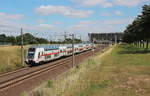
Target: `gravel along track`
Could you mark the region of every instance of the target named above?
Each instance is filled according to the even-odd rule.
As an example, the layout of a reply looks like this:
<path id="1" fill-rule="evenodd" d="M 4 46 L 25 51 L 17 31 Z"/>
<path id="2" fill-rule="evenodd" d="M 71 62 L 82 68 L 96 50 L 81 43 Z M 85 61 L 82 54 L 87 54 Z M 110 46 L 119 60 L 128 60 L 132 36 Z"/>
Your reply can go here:
<path id="1" fill-rule="evenodd" d="M 45 64 L 38 66 L 27 68 L 20 69 L 18 70 L 3 74 L 0 75 L 0 96 L 18 96 L 25 91 L 27 91 L 27 92 L 39 85 L 41 83 L 49 79 L 50 78 L 54 78 L 60 74 L 63 73 L 72 67 L 72 56 L 69 57 L 56 60 L 47 64 Z M 78 64 L 86 58 L 93 55 L 93 52 L 91 51 L 87 51 L 80 54 L 75 55 L 75 62 L 76 66 Z M 103 49 L 108 46 L 101 45 L 95 49 L 95 53 Z"/>

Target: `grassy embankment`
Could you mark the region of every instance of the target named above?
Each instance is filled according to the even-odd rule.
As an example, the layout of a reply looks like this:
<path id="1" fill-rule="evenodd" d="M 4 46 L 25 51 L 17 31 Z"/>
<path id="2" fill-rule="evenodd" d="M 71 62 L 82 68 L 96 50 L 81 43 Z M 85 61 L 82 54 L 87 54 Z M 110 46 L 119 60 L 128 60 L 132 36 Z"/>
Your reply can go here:
<path id="1" fill-rule="evenodd" d="M 33 96 L 150 96 L 150 55 L 149 51 L 145 51 L 142 49 L 133 47 L 129 45 L 119 45 L 114 48 L 111 52 L 109 51 L 102 55 L 99 55 L 93 58 L 90 58 L 84 62 L 83 63 L 79 68 L 76 68 L 71 70 L 56 80 L 50 80 L 46 83 L 37 88 L 33 91 Z"/>
<path id="2" fill-rule="evenodd" d="M 23 67 L 21 63 L 21 51 L 20 46 L 0 46 L 0 74 L 6 72 L 10 71 Z M 29 46 L 33 46 L 31 45 L 27 45 L 25 46 L 24 47 L 24 57 L 26 57 L 26 52 L 29 47 Z M 44 43 L 43 45 L 45 45 Z"/>
<path id="3" fill-rule="evenodd" d="M 20 46 L 0 46 L 0 73 L 1 73 L 17 69 L 17 68 L 21 68 L 22 67 L 21 62 L 21 52 L 20 54 L 21 50 L 20 52 Z M 26 46 L 24 47 L 25 51 L 28 47 Z"/>

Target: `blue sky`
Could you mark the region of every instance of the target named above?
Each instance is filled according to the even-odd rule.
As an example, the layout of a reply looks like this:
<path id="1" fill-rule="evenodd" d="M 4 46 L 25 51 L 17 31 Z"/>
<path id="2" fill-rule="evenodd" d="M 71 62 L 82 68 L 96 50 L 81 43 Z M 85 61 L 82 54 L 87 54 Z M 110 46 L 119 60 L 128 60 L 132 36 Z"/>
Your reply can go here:
<path id="1" fill-rule="evenodd" d="M 57 35 L 62 35 L 65 31 L 69 33 L 73 33 L 77 34 L 78 37 L 82 36 L 83 39 L 87 38 L 87 34 L 89 33 L 114 32 L 122 32 L 126 27 L 129 24 L 133 21 L 136 16 L 140 14 L 142 10 L 142 6 L 145 4 L 150 4 L 150 0 L 1 0 L 0 3 L 0 33 L 4 33 L 8 35 L 16 35 L 20 34 L 19 31 L 21 27 L 23 28 L 24 32 L 29 32 L 35 35 L 51 39 L 62 38 Z"/>

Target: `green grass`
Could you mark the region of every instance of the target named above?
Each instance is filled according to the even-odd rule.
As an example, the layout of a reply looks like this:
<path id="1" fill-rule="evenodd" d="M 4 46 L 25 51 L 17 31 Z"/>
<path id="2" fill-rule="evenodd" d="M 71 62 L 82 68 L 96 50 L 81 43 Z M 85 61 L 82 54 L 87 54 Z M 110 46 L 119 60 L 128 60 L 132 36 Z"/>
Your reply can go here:
<path id="1" fill-rule="evenodd" d="M 48 80 L 47 85 L 48 88 L 51 88 L 53 85 L 53 81 L 52 80 Z"/>
<path id="2" fill-rule="evenodd" d="M 20 51 L 21 53 L 20 48 L 20 46 L 0 46 L 0 73 L 11 71 L 16 69 L 19 68 L 23 67 L 21 64 L 21 56 Z M 25 48 L 25 54 L 26 52 L 26 51 L 28 47 L 28 46 L 23 47 Z"/>
<path id="3" fill-rule="evenodd" d="M 105 80 L 111 80 L 111 83 L 108 88 L 105 89 L 105 93 L 100 90 L 100 92 L 94 93 L 97 94 L 101 94 L 102 96 L 106 96 L 105 95 L 107 91 L 110 95 L 108 96 L 149 96 L 150 94 L 150 81 L 149 83 L 150 77 L 149 78 L 150 74 L 150 54 L 149 50 L 145 50 L 141 48 L 134 47 L 130 45 L 119 45 L 115 47 L 115 48 L 110 54 L 104 57 L 103 57 L 102 61 L 101 72 L 100 74 L 105 74 L 106 78 L 102 78 Z M 93 93 L 93 96 L 95 96 L 97 95 L 94 95 Z M 101 75 L 101 76 L 105 77 L 102 75 Z"/>
<path id="4" fill-rule="evenodd" d="M 118 45 L 114 47 L 112 51 L 109 51 L 101 55 L 100 54 L 94 57 L 95 58 L 90 58 L 81 63 L 81 65 L 77 68 L 75 68 L 71 70 L 56 80 L 53 80 L 53 87 L 47 87 L 47 83 L 40 86 L 34 90 L 35 95 L 33 96 L 150 96 L 150 55 L 149 50 L 145 50 L 141 48 L 137 48 L 130 45 Z"/>

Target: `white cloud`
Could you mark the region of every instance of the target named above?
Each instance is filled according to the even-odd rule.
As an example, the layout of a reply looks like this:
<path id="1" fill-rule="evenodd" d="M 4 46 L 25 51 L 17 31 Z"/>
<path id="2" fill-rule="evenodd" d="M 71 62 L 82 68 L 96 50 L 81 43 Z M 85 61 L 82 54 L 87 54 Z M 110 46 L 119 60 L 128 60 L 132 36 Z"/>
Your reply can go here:
<path id="1" fill-rule="evenodd" d="M 117 25 L 97 25 L 93 26 L 89 25 L 74 25 L 69 27 L 66 29 L 70 32 L 75 32 L 77 34 L 82 36 L 82 39 L 86 40 L 85 39 L 87 40 L 88 34 L 89 33 L 94 33 L 99 32 L 97 33 L 105 32 L 109 32 L 107 33 L 112 32 L 121 32 L 121 30 L 120 28 L 119 30 Z"/>
<path id="2" fill-rule="evenodd" d="M 112 25 L 119 24 L 128 24 L 132 22 L 132 19 L 118 19 L 116 20 L 103 20 L 99 21 L 99 23 Z"/>
<path id="3" fill-rule="evenodd" d="M 30 32 L 32 33 L 37 32 L 45 34 L 45 35 L 38 35 L 40 36 L 44 36 L 46 35 L 49 36 L 49 34 L 56 34 L 56 32 L 60 32 L 64 31 L 64 29 L 67 31 L 72 32 L 76 32 L 76 33 L 81 35 L 82 36 L 87 36 L 87 33 L 94 32 L 113 32 L 120 31 L 122 27 L 117 27 L 123 24 L 125 24 L 126 25 L 130 23 L 132 19 L 124 19 L 108 20 L 94 20 L 96 21 L 89 20 L 85 21 L 81 21 L 73 25 L 68 26 L 64 27 L 63 28 L 57 25 L 57 24 L 61 24 L 61 22 L 57 22 L 59 21 L 53 23 L 53 25 L 49 24 L 44 24 L 44 20 L 40 19 L 39 20 L 39 24 L 35 25 L 25 24 L 21 23 L 21 24 L 14 21 L 13 22 L 14 18 L 8 18 L 9 16 L 8 17 L 4 19 L 0 19 L 0 34 L 2 29 L 5 29 L 10 32 L 10 34 L 16 35 L 20 34 L 20 28 L 22 27 L 25 33 L 26 32 Z M 17 19 L 17 20 L 22 18 L 16 18 L 15 17 L 15 21 Z M 45 32 L 52 32 L 50 33 L 43 33 Z M 2 17 L 2 14 L 1 15 Z"/>
<path id="4" fill-rule="evenodd" d="M 20 30 L 21 26 L 24 26 L 24 24 L 20 24 L 15 22 L 21 20 L 25 18 L 24 15 L 18 14 L 9 14 L 0 12 L 0 33 L 6 33 L 7 35 L 11 35 L 9 34 L 14 35 L 15 35 L 19 33 L 20 34 Z M 19 29 L 19 32 L 18 31 Z"/>
<path id="5" fill-rule="evenodd" d="M 99 15 L 103 16 L 111 16 L 111 13 L 109 12 L 104 12 Z"/>
<path id="6" fill-rule="evenodd" d="M 85 20 L 87 21 L 82 21 L 78 22 L 78 25 L 84 25 L 93 24 L 97 23 L 95 21 Z"/>
<path id="7" fill-rule="evenodd" d="M 59 24 L 62 24 L 62 22 L 57 21 L 53 23 L 57 25 Z"/>
<path id="8" fill-rule="evenodd" d="M 0 34 L 4 33 L 8 35 L 19 35 L 20 33 L 20 28 L 23 28 L 24 33 L 27 32 L 32 32 L 30 33 L 39 32 L 45 32 L 57 29 L 55 27 L 55 25 L 45 24 L 32 25 L 28 24 L 18 23 L 13 21 L 3 20 L 0 19 Z"/>
<path id="9" fill-rule="evenodd" d="M 113 0 L 113 2 L 115 5 L 126 6 L 130 7 L 139 5 L 140 4 L 144 2 L 148 1 L 150 0 Z"/>
<path id="10" fill-rule="evenodd" d="M 114 15 L 119 16 L 123 15 L 123 12 L 122 12 L 118 10 L 114 10 L 116 11 L 108 12 L 103 12 L 99 15 L 104 16 L 113 16 Z"/>
<path id="11" fill-rule="evenodd" d="M 74 33 L 78 34 L 82 36 L 82 38 L 87 38 L 87 34 L 89 33 L 96 32 L 109 32 L 107 33 L 112 32 L 122 32 L 124 30 L 125 26 L 132 22 L 133 18 L 132 19 L 130 18 L 125 19 L 127 18 L 123 19 L 119 19 L 111 20 L 97 20 L 91 21 L 93 20 L 87 20 L 78 22 L 73 25 L 67 26 L 65 29 L 69 32 L 76 32 Z"/>
<path id="12" fill-rule="evenodd" d="M 57 14 L 61 14 L 61 15 L 75 18 L 82 18 L 89 17 L 92 13 L 93 15 L 93 11 L 85 10 L 77 10 L 70 7 L 62 6 L 56 6 L 50 5 L 44 6 L 46 5 L 41 5 L 40 7 L 36 8 L 35 12 L 36 10 L 36 14 L 37 13 L 41 15 L 46 15 Z"/>
<path id="13" fill-rule="evenodd" d="M 113 6 L 111 2 L 109 2 L 106 0 L 71 0 L 74 2 L 79 4 L 83 6 L 92 6 L 99 5 L 103 7 L 112 7 Z"/>
<path id="14" fill-rule="evenodd" d="M 129 24 L 134 20 L 130 18 L 126 19 L 125 17 L 125 19 L 121 19 L 107 20 L 103 20 L 89 21 L 91 20 L 85 21 L 81 21 L 76 24 L 77 25 L 81 26 L 90 25 L 115 25 L 119 24 L 117 25 L 124 24 Z"/>
<path id="15" fill-rule="evenodd" d="M 55 27 L 54 25 L 44 24 L 38 24 L 40 25 L 36 25 L 35 28 L 40 29 L 45 29 L 43 30 L 50 29 L 51 29 Z"/>
<path id="16" fill-rule="evenodd" d="M 100 5 L 102 7 L 111 7 L 117 5 L 121 6 L 125 6 L 129 7 L 136 6 L 142 3 L 149 1 L 150 0 L 71 0 L 74 2 L 79 4 L 83 6 L 93 6 Z"/>
<path id="17" fill-rule="evenodd" d="M 19 20 L 24 19 L 24 16 L 20 14 L 12 14 L 0 13 L 0 19 L 4 19 L 9 20 L 7 19 L 12 20 Z"/>
<path id="18" fill-rule="evenodd" d="M 39 19 L 35 21 L 40 24 L 45 22 L 46 21 L 42 19 Z"/>
<path id="19" fill-rule="evenodd" d="M 114 10 L 114 14 L 120 16 L 124 14 L 120 11 L 116 10 L 115 12 Z"/>
<path id="20" fill-rule="evenodd" d="M 87 34 L 90 33 L 96 32 L 100 33 L 101 32 L 108 32 L 106 33 L 113 32 L 122 32 L 124 30 L 125 26 L 132 22 L 133 18 L 132 19 L 130 18 L 125 19 L 127 18 L 123 19 L 109 20 L 99 20 L 91 21 L 93 20 L 89 21 L 91 20 L 86 21 L 85 19 L 85 21 L 81 21 L 73 25 L 70 26 L 65 29 L 71 32 L 76 32 L 76 34 L 80 34 L 83 38 L 87 38 Z"/>

